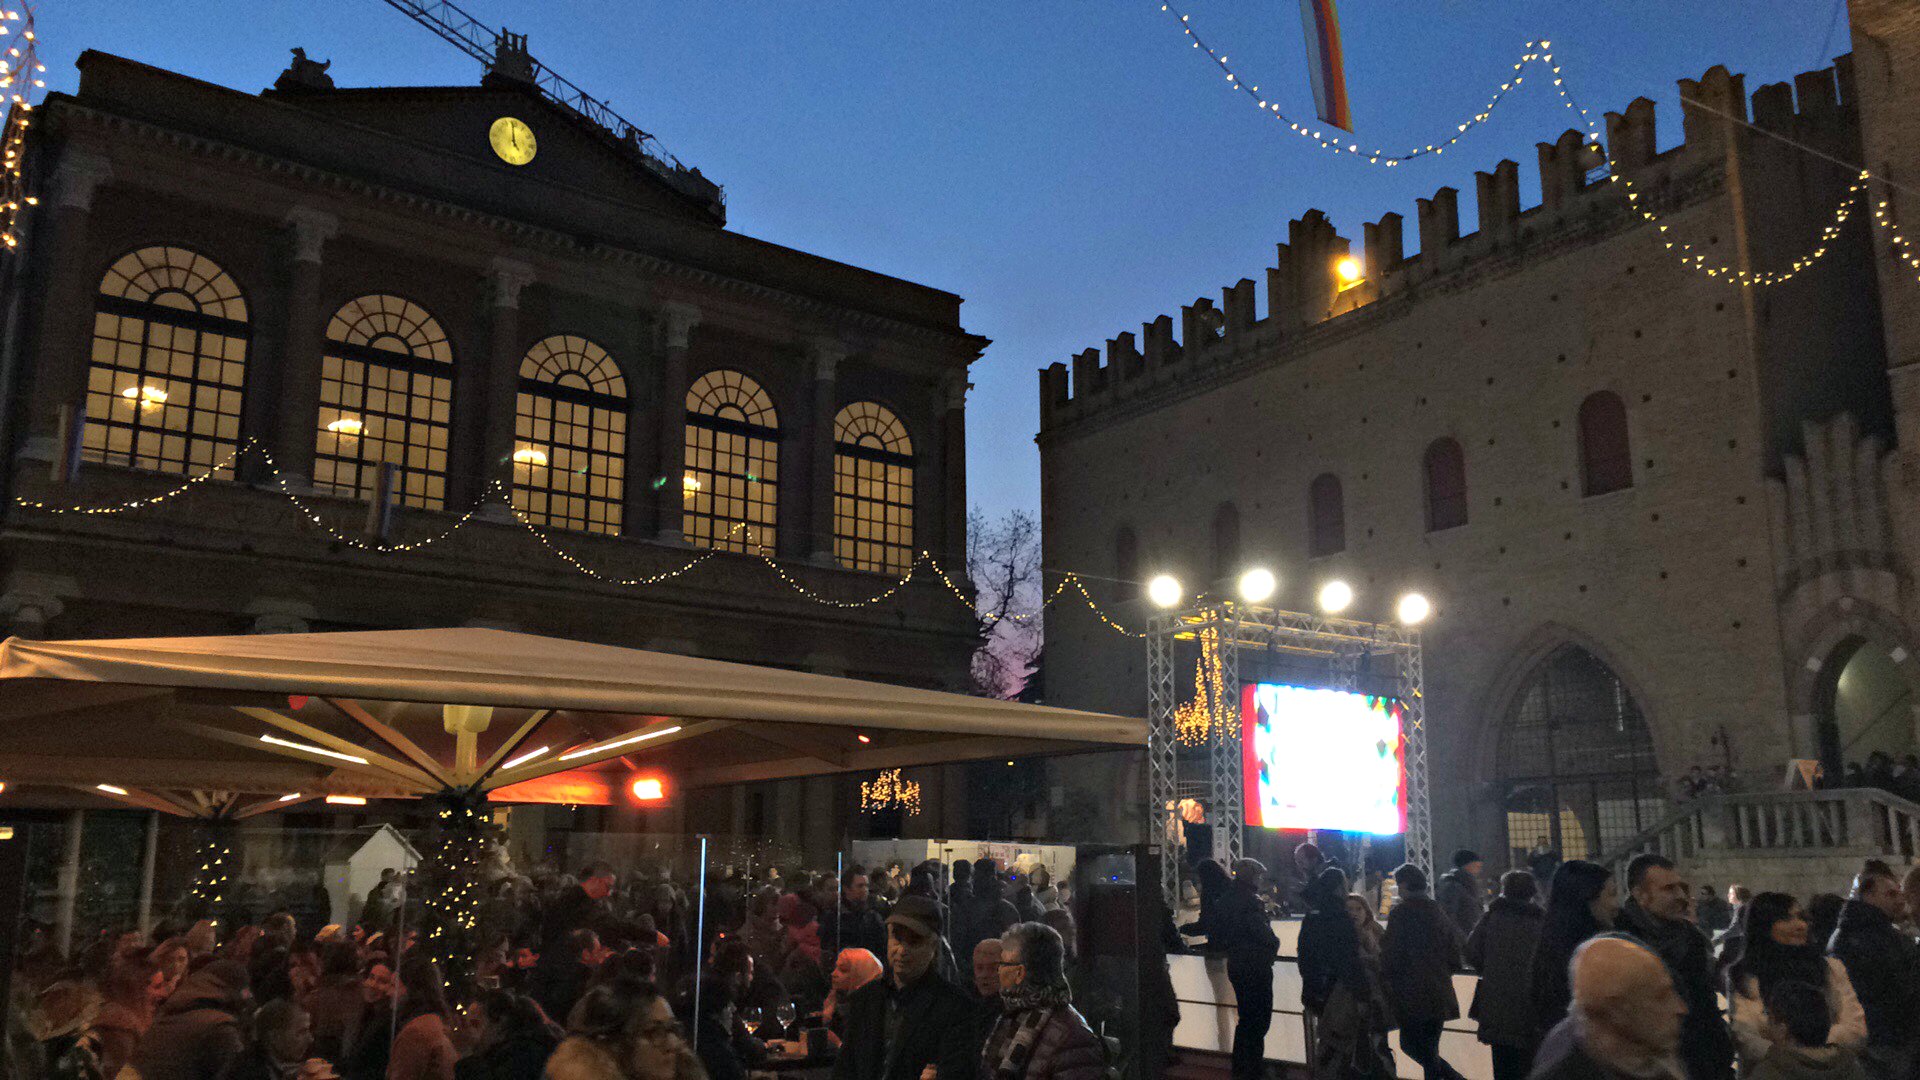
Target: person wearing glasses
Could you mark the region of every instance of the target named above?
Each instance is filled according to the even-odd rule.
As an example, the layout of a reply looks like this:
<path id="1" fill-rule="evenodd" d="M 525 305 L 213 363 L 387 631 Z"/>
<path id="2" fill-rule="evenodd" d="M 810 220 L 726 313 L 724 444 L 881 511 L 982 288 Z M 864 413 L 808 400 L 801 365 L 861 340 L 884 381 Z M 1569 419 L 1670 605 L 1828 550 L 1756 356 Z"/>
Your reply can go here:
<path id="1" fill-rule="evenodd" d="M 590 990 L 577 1007 L 570 1032 L 547 1061 L 545 1080 L 705 1080 L 705 1073 L 666 1001 L 651 984 L 622 982 Z"/>
<path id="2" fill-rule="evenodd" d="M 1002 936 L 998 973 L 1003 1014 L 982 1048 L 980 1076 L 994 1080 L 1103 1080 L 1107 1075 L 1106 1045 L 1073 1006 L 1065 970 L 1066 950 L 1061 935 L 1045 923 L 1029 922 L 1016 925 Z"/>

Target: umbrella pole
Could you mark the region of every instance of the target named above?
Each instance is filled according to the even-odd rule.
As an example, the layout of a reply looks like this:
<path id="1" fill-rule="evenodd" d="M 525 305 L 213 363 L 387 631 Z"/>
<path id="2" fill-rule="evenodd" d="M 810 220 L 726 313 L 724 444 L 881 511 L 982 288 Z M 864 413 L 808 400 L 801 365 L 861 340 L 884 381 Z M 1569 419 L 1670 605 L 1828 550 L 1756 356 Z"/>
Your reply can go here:
<path id="1" fill-rule="evenodd" d="M 55 929 L 55 943 L 62 957 L 70 957 L 84 835 L 85 811 L 77 809 L 69 812 L 67 823 L 65 853 L 59 874 Z"/>
<path id="2" fill-rule="evenodd" d="M 137 926 L 142 935 L 148 934 L 152 926 L 152 912 L 160 823 L 160 814 L 156 811 L 150 811 L 147 820 L 143 856 L 141 885 L 139 899 Z"/>

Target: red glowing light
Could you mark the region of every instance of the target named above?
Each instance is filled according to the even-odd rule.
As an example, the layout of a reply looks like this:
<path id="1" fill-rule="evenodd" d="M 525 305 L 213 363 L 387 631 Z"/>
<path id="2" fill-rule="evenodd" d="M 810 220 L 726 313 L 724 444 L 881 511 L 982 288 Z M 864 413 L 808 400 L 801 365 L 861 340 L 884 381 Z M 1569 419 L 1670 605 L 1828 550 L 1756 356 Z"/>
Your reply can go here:
<path id="1" fill-rule="evenodd" d="M 633 780 L 630 790 L 636 800 L 644 803 L 666 801 L 666 791 L 664 781 L 656 777 L 644 777 Z"/>

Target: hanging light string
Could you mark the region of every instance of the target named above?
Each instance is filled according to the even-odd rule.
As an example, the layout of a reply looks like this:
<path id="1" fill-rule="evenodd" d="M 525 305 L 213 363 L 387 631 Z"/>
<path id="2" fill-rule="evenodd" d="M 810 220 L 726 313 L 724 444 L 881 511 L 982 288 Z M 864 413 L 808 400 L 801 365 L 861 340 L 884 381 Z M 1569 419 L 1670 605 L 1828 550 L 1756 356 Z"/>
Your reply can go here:
<path id="1" fill-rule="evenodd" d="M 0 242 L 8 249 L 17 248 L 20 238 L 20 224 L 27 209 L 38 204 L 38 198 L 28 192 L 25 174 L 25 143 L 34 106 L 30 98 L 34 90 L 44 89 L 45 81 L 39 77 L 46 71 L 37 54 L 38 42 L 32 9 L 21 3 L 0 3 L 0 44 L 5 46 L 0 59 L 0 95 L 5 98 L 9 112 L 0 141 Z"/>
<path id="2" fill-rule="evenodd" d="M 1698 101 L 1684 101 L 1687 105 L 1713 113 L 1848 169 L 1856 174 L 1811 248 L 1782 270 L 1748 270 L 1728 264 L 1708 264 L 1707 257 L 1690 242 L 1668 236 L 1669 228 L 1645 203 L 1631 180 L 1618 170 L 1604 146 L 1596 119 L 1573 96 L 1559 64 L 1555 63 L 1548 39 L 1528 42 L 1509 79 L 1501 84 L 1485 106 L 1454 126 L 1455 132 L 1442 140 L 1398 154 L 1328 137 L 1312 123 L 1303 124 L 1282 112 L 1279 105 L 1267 100 L 1229 65 L 1228 57 L 1207 44 L 1192 27 L 1190 18 L 1169 1 L 1161 7 L 1175 17 L 1184 35 L 1219 67 L 1231 88 L 1242 93 L 1266 114 L 1327 149 L 1388 166 L 1430 154 L 1438 155 L 1490 118 L 1495 107 L 1522 82 L 1528 64 L 1545 66 L 1555 91 L 1586 128 L 1588 144 L 1605 158 L 1609 182 L 1621 184 L 1634 211 L 1646 222 L 1657 227 L 1664 250 L 1673 251 L 1682 266 L 1711 279 L 1745 287 L 1779 285 L 1799 275 L 1825 257 L 1862 198 L 1870 197 L 1869 183 L 1877 182 L 1890 188 L 1906 188 L 1859 166 Z M 1920 256 L 1900 233 L 1890 213 L 1887 199 L 1873 202 L 1874 220 L 1886 233 L 1892 250 L 1920 277 Z"/>
<path id="3" fill-rule="evenodd" d="M 157 495 L 139 498 L 115 504 L 59 506 L 18 496 L 13 500 L 16 506 L 58 515 L 110 516 L 142 509 L 169 501 L 196 486 L 225 472 L 229 475 L 239 459 L 255 445 L 255 440 L 250 439 L 237 447 L 225 458 L 207 471 L 191 477 L 173 489 Z"/>
<path id="4" fill-rule="evenodd" d="M 1207 44 L 1192 26 L 1189 15 L 1181 11 L 1170 1 L 1161 5 L 1161 10 L 1169 13 L 1195 49 L 1204 52 L 1218 67 L 1231 87 L 1241 92 L 1276 122 L 1285 124 L 1295 134 L 1311 140 L 1330 152 L 1347 154 L 1390 167 L 1427 155 L 1438 155 L 1457 143 L 1472 129 L 1487 121 L 1507 95 L 1521 84 L 1526 67 L 1531 64 L 1551 65 L 1550 41 L 1529 41 L 1512 67 L 1512 73 L 1491 96 L 1487 103 L 1467 120 L 1456 124 L 1454 133 L 1437 142 L 1399 152 L 1376 148 L 1363 148 L 1358 142 L 1344 142 L 1326 134 L 1318 122 L 1302 122 L 1284 113 L 1278 103 L 1270 101 L 1260 94 L 1258 85 L 1251 85 L 1231 67 L 1226 56 Z"/>

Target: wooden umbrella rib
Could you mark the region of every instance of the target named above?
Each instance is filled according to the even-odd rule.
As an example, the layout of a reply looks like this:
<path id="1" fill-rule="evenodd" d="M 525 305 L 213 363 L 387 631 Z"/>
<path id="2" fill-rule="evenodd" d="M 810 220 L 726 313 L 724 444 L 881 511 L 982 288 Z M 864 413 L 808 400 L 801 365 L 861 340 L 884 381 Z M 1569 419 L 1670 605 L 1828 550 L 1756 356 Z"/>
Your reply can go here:
<path id="1" fill-rule="evenodd" d="M 236 705 L 235 711 L 288 733 L 299 736 L 333 751 L 363 758 L 383 771 L 431 789 L 444 786 L 438 778 L 401 760 L 355 744 L 304 722 L 296 720 L 269 709 Z M 262 742 L 262 747 L 275 748 L 274 744 Z"/>
<path id="2" fill-rule="evenodd" d="M 534 712 L 506 741 L 501 744 L 473 774 L 458 777 L 463 787 L 483 783 L 499 768 L 500 764 L 515 752 L 555 711 L 550 709 L 542 709 Z"/>
<path id="3" fill-rule="evenodd" d="M 311 764 L 322 764 L 312 756 L 299 750 L 262 742 L 257 739 L 208 724 L 176 718 L 170 722 L 175 726 L 203 738 Z M 379 764 L 374 764 L 370 758 L 367 765 L 329 759 L 324 763 L 334 770 L 372 778 L 397 787 L 408 794 L 437 790 L 439 786 L 423 775 L 416 777 L 410 768 L 406 773 L 396 773 Z"/>
<path id="4" fill-rule="evenodd" d="M 433 756 L 411 739 L 377 718 L 357 702 L 348 699 L 324 698 L 328 703 L 358 724 L 385 745 L 406 757 L 445 787 L 458 787 L 454 774 L 439 763 Z"/>
<path id="5" fill-rule="evenodd" d="M 730 721 L 704 721 L 681 726 L 681 730 L 651 739 L 642 744 L 613 747 L 590 751 L 568 760 L 556 756 L 497 773 L 482 785 L 482 791 L 492 791 L 502 787 L 594 764 L 631 753 L 639 753 L 673 743 L 698 737 L 734 726 Z"/>

